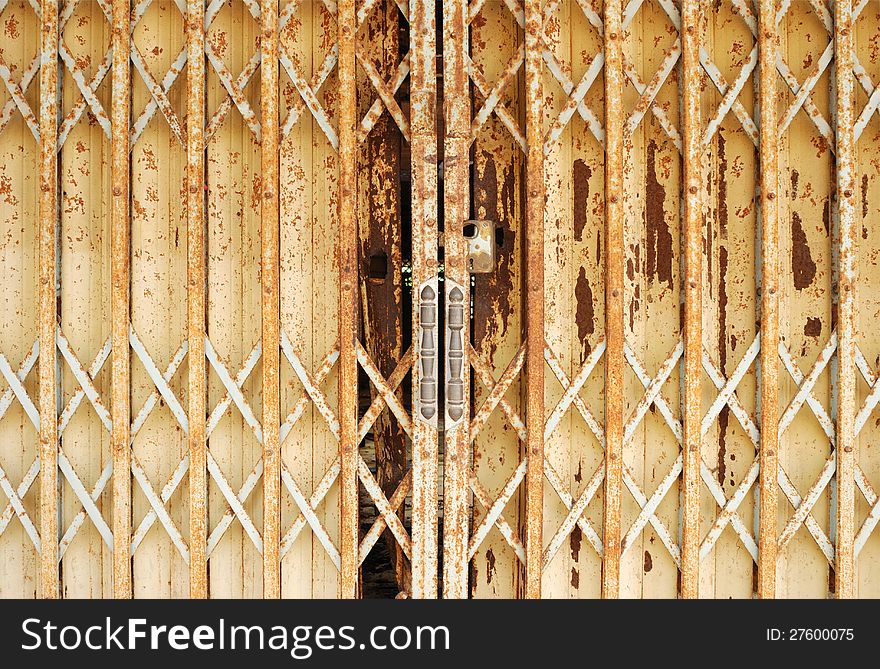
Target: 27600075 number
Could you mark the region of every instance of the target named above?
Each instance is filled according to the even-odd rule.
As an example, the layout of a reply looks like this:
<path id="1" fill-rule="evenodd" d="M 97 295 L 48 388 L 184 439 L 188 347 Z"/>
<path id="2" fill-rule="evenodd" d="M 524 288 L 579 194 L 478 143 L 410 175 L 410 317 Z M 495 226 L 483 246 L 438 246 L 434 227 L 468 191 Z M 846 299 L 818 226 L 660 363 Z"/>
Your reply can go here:
<path id="1" fill-rule="evenodd" d="M 769 641 L 850 641 L 854 640 L 854 630 L 851 628 L 790 628 L 786 630 L 777 628 L 767 628 L 766 633 L 766 639 Z"/>

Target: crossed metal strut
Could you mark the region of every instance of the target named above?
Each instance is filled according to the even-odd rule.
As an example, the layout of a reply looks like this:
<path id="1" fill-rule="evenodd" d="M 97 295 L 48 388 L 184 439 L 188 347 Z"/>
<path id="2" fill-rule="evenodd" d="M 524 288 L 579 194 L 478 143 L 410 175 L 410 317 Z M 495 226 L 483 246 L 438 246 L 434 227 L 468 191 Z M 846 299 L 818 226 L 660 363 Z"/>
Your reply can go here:
<path id="1" fill-rule="evenodd" d="M 160 490 L 154 489 L 137 458 L 132 456 L 132 473 L 151 507 L 131 536 L 134 553 L 158 519 L 185 561 L 189 562 L 189 547 L 165 508 L 188 472 L 189 457 L 185 454 Z M 150 91 L 150 100 L 131 126 L 132 147 L 159 110 L 179 143 L 185 144 L 181 121 L 167 98 L 188 59 L 185 45 L 160 81 L 153 77 L 132 38 L 130 60 Z M 257 140 L 261 139 L 259 120 L 243 92 L 260 65 L 260 51 L 256 51 L 236 78 L 231 73 L 207 40 L 204 54 L 228 94 L 206 125 L 206 136 L 209 140 L 235 107 Z M 109 49 L 88 81 L 61 38 L 58 52 L 81 96 L 59 125 L 58 151 L 88 108 L 108 138 L 111 134 L 110 121 L 95 93 L 110 70 L 113 48 Z M 131 424 L 131 436 L 133 440 L 161 398 L 185 433 L 189 431 L 186 412 L 169 385 L 188 352 L 187 342 L 183 342 L 164 371 L 160 371 L 132 328 L 129 342 L 155 387 Z M 241 389 L 261 358 L 260 343 L 254 347 L 233 378 L 206 336 L 205 355 L 227 392 L 210 413 L 205 434 L 209 437 L 229 407 L 235 405 L 259 442 L 263 441 L 261 427 Z M 286 137 L 307 108 L 336 149 L 339 141 L 316 94 L 337 63 L 338 45 L 334 45 L 308 85 L 283 46 L 279 61 L 301 96 L 291 107 L 281 130 Z M 281 425 L 280 437 L 285 440 L 311 400 L 338 439 L 338 424 L 320 387 L 339 357 L 338 345 L 327 354 L 313 377 L 304 369 L 286 333 L 282 333 L 282 351 L 305 390 Z M 262 551 L 262 536 L 243 506 L 263 475 L 261 458 L 237 492 L 233 489 L 209 449 L 208 468 L 228 507 L 208 538 L 209 556 L 234 520 L 238 520 L 258 551 Z M 111 430 L 111 416 L 93 382 L 111 353 L 109 337 L 86 370 L 59 327 L 57 345 L 80 387 L 59 416 L 59 439 L 85 396 L 107 431 Z M 301 512 L 282 539 L 282 556 L 308 523 L 338 568 L 339 552 L 315 513 L 340 473 L 337 458 L 307 500 L 286 465 L 282 462 L 282 480 Z M 60 539 L 59 560 L 88 516 L 110 548 L 113 544 L 112 531 L 96 505 L 112 476 L 112 463 L 107 462 L 92 489 L 88 491 L 59 444 L 59 465 L 81 507 Z M 410 540 L 397 513 L 412 485 L 409 471 L 389 501 L 361 457 L 358 475 L 380 514 L 358 548 L 362 562 L 387 525 L 409 556 Z M 413 362 L 408 352 L 387 382 L 362 347 L 358 349 L 358 359 L 379 392 L 359 426 L 358 434 L 363 440 L 384 407 L 389 405 L 406 431 L 411 434 L 411 423 L 395 393 Z M 391 83 L 385 82 L 369 61 L 359 53 L 359 62 L 379 94 L 360 124 L 359 137 L 362 142 L 386 109 L 407 137 L 409 125 L 393 97 L 409 74 L 409 55 L 403 58 Z M 19 81 L 14 81 L 9 68 L 0 61 L 0 76 L 11 96 L 0 111 L 0 131 L 4 130 L 17 109 L 38 141 L 38 124 L 25 96 L 39 69 L 39 55 L 23 71 Z M 0 467 L 0 487 L 9 500 L 0 518 L 0 533 L 15 516 L 19 518 L 34 546 L 39 550 L 40 536 L 22 501 L 36 479 L 40 464 L 36 457 L 16 489 Z M 0 354 L 0 371 L 10 385 L 0 398 L 0 418 L 16 398 L 21 403 L 34 427 L 39 430 L 39 413 L 22 385 L 38 358 L 37 342 L 16 372 Z M 133 9 L 130 28 L 132 34 L 153 0 L 142 0 Z M 80 0 L 72 0 L 63 6 L 58 22 L 61 35 Z M 226 0 L 215 0 L 208 5 L 204 19 L 207 32 Z M 302 3 L 298 0 L 287 5 L 279 18 L 282 30 Z M 358 26 L 362 25 L 378 0 L 367 0 L 358 10 Z M 252 18 L 259 20 L 259 3 L 245 0 Z M 106 21 L 111 22 L 111 10 L 106 0 L 98 0 Z M 38 18 L 41 6 L 34 0 L 28 2 Z M 336 4 L 328 0 L 323 5 L 335 16 Z M 184 17 L 187 5 L 181 0 L 174 2 Z M 406 18 L 407 5 L 398 1 L 397 6 Z M 0 0 L 1 13 L 9 0 Z"/>
<path id="2" fill-rule="evenodd" d="M 836 350 L 836 333 L 831 336 L 806 377 L 782 343 L 778 354 L 798 390 L 780 419 L 779 434 L 785 432 L 804 403 L 811 407 L 833 449 L 817 478 L 802 497 L 783 467 L 779 467 L 778 484 L 794 510 L 778 540 L 780 550 L 785 548 L 800 527 L 805 527 L 832 566 L 834 562 L 834 544 L 813 516 L 811 511 L 833 478 L 836 463 L 834 423 L 811 391 Z M 604 53 L 594 54 L 579 82 L 570 81 L 550 48 L 546 31 L 542 58 L 568 97 L 558 117 L 552 122 L 545 137 L 544 152 L 549 153 L 574 114 L 578 112 L 597 141 L 604 145 L 604 128 L 583 100 L 604 66 Z M 700 545 L 701 560 L 710 553 L 724 529 L 730 525 L 756 563 L 758 558 L 757 541 L 737 512 L 759 475 L 759 460 L 756 456 L 743 478 L 728 498 L 706 462 L 701 459 L 701 479 L 721 510 Z M 757 147 L 759 139 L 758 126 L 738 98 L 757 66 L 757 43 L 731 83 L 727 82 L 702 46 L 699 55 L 701 66 L 721 96 L 720 105 L 707 124 L 701 142 L 708 146 L 726 116 L 732 112 Z M 704 349 L 702 367 L 719 392 L 701 421 L 701 432 L 705 435 L 724 407 L 728 406 L 758 451 L 761 442 L 757 426 L 736 396 L 736 389 L 759 355 L 760 339 L 757 335 L 728 380 Z M 524 62 L 524 51 L 519 48 L 506 64 L 496 84 L 490 87 L 474 61 L 468 61 L 470 79 L 484 100 L 470 124 L 472 142 L 493 112 L 524 153 L 527 146 L 520 126 L 502 100 L 504 91 L 515 79 Z M 682 427 L 662 395 L 661 388 L 681 358 L 684 346 L 681 339 L 662 363 L 656 376 L 650 377 L 630 346 L 625 346 L 625 359 L 646 391 L 627 422 L 624 441 L 629 441 L 650 406 L 655 406 L 682 447 Z M 598 554 L 602 554 L 601 538 L 583 514 L 604 480 L 604 464 L 600 464 L 577 499 L 572 498 L 558 473 L 545 461 L 545 476 L 569 512 L 543 553 L 546 568 L 576 523 Z M 681 152 L 681 136 L 655 99 L 681 55 L 680 35 L 663 57 L 659 69 L 647 84 L 640 78 L 633 64 L 624 57 L 624 73 L 641 97 L 625 123 L 625 132 L 632 133 L 649 109 L 672 142 Z M 564 414 L 573 404 L 598 442 L 604 447 L 604 431 L 579 393 L 605 349 L 602 339 L 571 381 L 548 344 L 545 348 L 545 359 L 565 392 L 546 423 L 545 440 L 550 436 Z M 624 553 L 650 523 L 676 563 L 680 564 L 680 546 L 654 513 L 680 474 L 683 460 L 680 454 L 649 499 L 635 483 L 631 470 L 624 466 L 624 483 L 641 509 L 623 540 Z M 812 100 L 814 88 L 834 57 L 831 41 L 801 84 L 779 53 L 776 67 L 794 97 L 776 132 L 784 134 L 798 111 L 803 110 L 832 148 L 832 128 Z M 525 476 L 525 457 L 504 484 L 496 500 L 489 497 L 472 474 L 472 487 L 475 497 L 487 511 L 473 535 L 469 551 L 471 557 L 494 523 L 521 561 L 524 555 L 521 541 L 501 513 Z M 522 367 L 522 348 L 496 383 L 478 354 L 472 351 L 475 373 L 489 392 L 471 426 L 473 439 L 498 405 L 521 440 L 525 441 L 525 424 L 503 397 Z M 880 520 L 880 498 L 860 468 L 856 465 L 856 483 L 871 508 L 855 540 L 856 555 Z M 875 87 L 856 56 L 853 73 L 869 98 L 855 129 L 857 139 L 873 114 L 880 113 L 880 87 Z M 857 366 L 872 390 L 857 418 L 856 431 L 861 430 L 880 398 L 880 376 L 872 371 L 859 350 Z M 757 38 L 757 19 L 743 0 L 732 0 L 732 6 Z M 672 0 L 657 0 L 676 30 L 681 31 L 681 16 Z M 833 26 L 827 7 L 817 0 L 811 0 L 811 6 L 832 38 Z M 602 34 L 602 18 L 584 0 L 577 0 L 586 18 Z M 630 0 L 624 11 L 622 28 L 628 27 L 645 0 Z M 517 0 L 504 0 L 520 27 L 524 28 L 524 12 Z M 778 26 L 789 11 L 790 0 L 783 0 L 775 19 Z M 469 23 L 477 16 L 484 2 L 476 0 L 469 6 Z M 550 1 L 545 9 L 545 29 L 547 20 L 559 3 Z M 862 0 L 853 9 L 854 21 L 868 3 Z"/>

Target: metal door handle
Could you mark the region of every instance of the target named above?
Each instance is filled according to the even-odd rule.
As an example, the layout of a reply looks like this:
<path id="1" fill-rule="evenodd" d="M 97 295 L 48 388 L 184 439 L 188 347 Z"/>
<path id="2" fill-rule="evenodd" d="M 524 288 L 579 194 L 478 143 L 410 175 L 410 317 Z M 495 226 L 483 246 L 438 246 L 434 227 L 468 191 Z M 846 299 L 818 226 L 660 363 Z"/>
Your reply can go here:
<path id="1" fill-rule="evenodd" d="M 464 356 L 465 296 L 464 289 L 447 278 L 447 328 L 446 357 L 447 361 L 446 370 L 446 384 L 445 391 L 447 420 L 454 424 L 461 420 L 464 413 L 464 400 L 463 366 Z"/>
<path id="2" fill-rule="evenodd" d="M 420 292 L 420 363 L 421 371 L 419 387 L 419 413 L 424 420 L 431 422 L 436 421 L 437 407 L 437 333 L 437 293 L 436 278 L 422 285 Z"/>

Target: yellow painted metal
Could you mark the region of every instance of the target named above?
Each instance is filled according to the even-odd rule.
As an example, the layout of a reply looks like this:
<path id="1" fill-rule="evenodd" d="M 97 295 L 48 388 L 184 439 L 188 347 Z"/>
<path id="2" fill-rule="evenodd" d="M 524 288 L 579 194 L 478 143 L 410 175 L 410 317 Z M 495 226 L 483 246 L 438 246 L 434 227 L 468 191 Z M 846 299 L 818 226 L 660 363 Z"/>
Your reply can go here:
<path id="1" fill-rule="evenodd" d="M 877 247 L 878 174 L 873 146 L 880 133 L 873 46 L 880 24 L 866 3 L 793 2 L 526 1 L 426 2 L 285 0 L 131 4 L 121 0 L 40 3 L 0 0 L 4 42 L 0 58 L 0 295 L 6 310 L 0 326 L 0 597 L 331 597 L 375 594 L 376 554 L 388 551 L 393 595 L 421 597 L 877 597 L 880 565 L 880 460 L 874 451 L 880 390 Z M 488 220 L 495 267 L 469 274 L 465 223 Z"/>

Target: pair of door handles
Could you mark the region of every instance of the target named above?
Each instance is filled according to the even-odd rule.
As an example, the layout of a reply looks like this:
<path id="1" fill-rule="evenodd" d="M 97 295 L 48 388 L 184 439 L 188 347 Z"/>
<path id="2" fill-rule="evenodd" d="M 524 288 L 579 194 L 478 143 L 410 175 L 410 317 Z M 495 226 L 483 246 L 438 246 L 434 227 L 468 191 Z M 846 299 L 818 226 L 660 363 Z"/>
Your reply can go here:
<path id="1" fill-rule="evenodd" d="M 464 381 L 464 352 L 466 292 L 469 288 L 444 277 L 446 304 L 445 359 L 445 416 L 444 425 L 446 429 L 462 420 L 465 412 Z M 419 369 L 420 373 L 417 415 L 419 419 L 429 423 L 436 427 L 438 419 L 439 350 L 437 345 L 439 340 L 438 325 L 439 291 L 438 282 L 436 277 L 425 282 L 419 289 L 420 344 Z M 469 244 L 468 269 L 471 274 L 491 273 L 495 266 L 495 223 L 484 219 L 464 222 L 463 233 Z"/>

